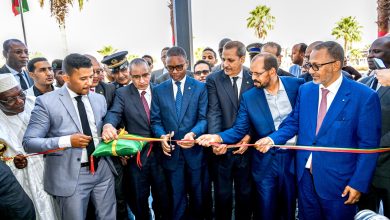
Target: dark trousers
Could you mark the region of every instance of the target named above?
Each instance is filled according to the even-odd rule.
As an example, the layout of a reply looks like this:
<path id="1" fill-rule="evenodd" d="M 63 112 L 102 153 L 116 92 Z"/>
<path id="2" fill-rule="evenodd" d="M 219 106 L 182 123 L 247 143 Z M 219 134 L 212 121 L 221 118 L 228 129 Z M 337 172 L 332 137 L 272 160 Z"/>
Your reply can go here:
<path id="1" fill-rule="evenodd" d="M 298 204 L 299 216 L 298 216 L 300 220 L 345 220 L 354 219 L 354 217 L 357 212 L 357 205 L 345 205 L 344 203 L 348 198 L 348 196 L 342 198 L 340 194 L 340 199 L 336 200 L 326 200 L 319 197 L 315 189 L 313 181 L 313 177 L 310 172 L 309 169 L 305 169 L 302 177 L 298 185 Z"/>
<path id="2" fill-rule="evenodd" d="M 257 205 L 256 210 L 258 210 L 259 216 L 256 216 L 256 219 L 262 219 L 266 220 L 270 219 L 291 220 L 295 219 L 296 195 L 296 187 L 294 174 L 290 172 L 290 167 L 293 157 L 288 151 L 281 151 L 272 154 L 272 160 L 266 170 L 261 176 L 256 173 L 256 167 L 253 167 L 252 172 L 257 194 Z M 256 164 L 252 164 L 252 166 L 256 166 Z"/>
<path id="3" fill-rule="evenodd" d="M 202 187 L 203 201 L 203 205 L 204 209 L 203 213 L 206 220 L 211 220 L 214 218 L 213 213 L 213 207 L 214 207 L 212 195 L 212 186 L 214 175 L 213 168 L 213 153 L 211 148 L 205 148 L 204 150 L 205 164 L 203 167 Z"/>
<path id="4" fill-rule="evenodd" d="M 214 196 L 215 200 L 215 210 L 216 220 L 228 220 L 232 219 L 233 199 L 233 183 L 234 181 L 235 199 L 235 219 L 238 220 L 242 219 L 244 220 L 251 219 L 252 213 L 252 199 L 253 201 L 252 192 L 252 186 L 253 188 L 250 166 L 250 162 L 248 156 L 249 152 L 247 152 L 243 155 L 233 155 L 231 150 L 224 155 L 215 156 L 215 170 L 215 180 L 214 184 L 215 190 Z"/>
<path id="5" fill-rule="evenodd" d="M 115 179 L 115 193 L 117 204 L 117 220 L 127 220 L 128 218 L 127 205 L 125 198 L 124 185 L 123 186 L 124 179 L 126 174 L 124 172 L 124 168 L 121 162 L 119 157 L 111 157 L 116 170 L 118 174 L 118 176 L 114 175 Z"/>
<path id="6" fill-rule="evenodd" d="M 20 219 L 29 220 L 35 220 L 36 216 L 34 206 L 31 200 L 25 192 L 21 186 L 8 166 L 4 162 L 0 160 L 0 219 L 16 220 Z"/>
<path id="7" fill-rule="evenodd" d="M 177 166 L 175 170 L 170 170 L 166 169 L 166 172 L 172 197 L 172 205 L 173 203 L 172 212 L 172 219 L 177 220 L 183 220 L 202 219 L 204 214 L 203 215 L 202 192 L 202 171 L 203 167 L 196 169 L 191 169 L 186 163 L 182 155 L 180 155 L 179 160 Z M 189 195 L 189 200 L 188 202 L 187 195 Z"/>
<path id="8" fill-rule="evenodd" d="M 388 177 L 384 177 L 374 176 L 370 191 L 368 194 L 363 194 L 358 205 L 360 210 L 367 209 L 369 209 L 373 211 L 378 213 L 380 201 L 384 202 L 383 203 L 383 205 L 384 215 L 389 218 L 390 218 L 390 178 Z"/>
<path id="9" fill-rule="evenodd" d="M 168 196 L 167 181 L 163 169 L 161 165 L 156 157 L 155 152 L 151 152 L 146 162 L 142 164 L 142 167 L 137 167 L 136 158 L 132 158 L 128 161 L 129 165 L 128 166 L 129 184 L 125 186 L 128 193 L 127 199 L 129 200 L 130 207 L 137 220 L 151 220 L 151 215 L 148 200 L 151 190 L 153 199 L 152 207 L 155 215 L 155 220 L 171 219 L 170 211 L 171 211 L 169 195 Z"/>

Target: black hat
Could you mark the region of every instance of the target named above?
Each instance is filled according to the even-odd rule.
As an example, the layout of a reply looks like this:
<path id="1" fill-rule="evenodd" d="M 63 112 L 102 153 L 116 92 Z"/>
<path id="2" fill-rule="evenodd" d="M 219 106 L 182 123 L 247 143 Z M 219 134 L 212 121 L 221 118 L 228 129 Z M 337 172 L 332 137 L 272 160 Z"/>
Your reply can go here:
<path id="1" fill-rule="evenodd" d="M 62 64 L 63 60 L 59 59 L 56 59 L 52 61 L 52 67 L 53 71 L 60 70 L 62 70 Z"/>
<path id="2" fill-rule="evenodd" d="M 250 54 L 259 54 L 261 51 L 261 47 L 264 45 L 260 43 L 253 43 L 249 44 L 246 48 L 246 49 L 249 53 Z"/>
<path id="3" fill-rule="evenodd" d="M 121 51 L 105 57 L 101 62 L 107 66 L 112 72 L 117 72 L 128 67 L 128 62 L 126 56 L 129 53 L 126 51 Z"/>

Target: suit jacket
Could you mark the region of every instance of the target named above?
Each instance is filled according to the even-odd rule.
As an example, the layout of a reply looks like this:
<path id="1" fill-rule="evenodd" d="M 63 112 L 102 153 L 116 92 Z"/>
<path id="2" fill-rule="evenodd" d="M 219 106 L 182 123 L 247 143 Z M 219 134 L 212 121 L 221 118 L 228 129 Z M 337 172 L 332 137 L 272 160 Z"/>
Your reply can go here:
<path id="1" fill-rule="evenodd" d="M 101 81 L 95 88 L 95 92 L 104 96 L 106 100 L 107 105 L 107 109 L 109 109 L 111 106 L 115 96 L 115 91 L 116 89 L 114 84 L 106 83 Z"/>
<path id="2" fill-rule="evenodd" d="M 62 88 L 38 97 L 35 102 L 35 106 L 32 112 L 30 121 L 23 139 L 23 146 L 27 152 L 33 153 L 45 151 L 58 148 L 59 137 L 78 133 L 82 133 L 82 126 L 66 86 L 63 86 Z M 76 186 L 78 182 L 81 160 L 82 148 L 70 148 L 63 151 L 47 154 L 45 160 L 44 185 L 44 189 L 49 193 L 56 196 L 71 196 L 75 191 Z M 98 134 L 100 136 L 103 122 L 102 120 L 106 113 L 106 101 L 102 95 L 94 93 L 89 93 L 88 97 L 93 111 Z M 116 173 L 110 158 L 103 158 L 107 160 L 112 171 Z"/>
<path id="3" fill-rule="evenodd" d="M 168 74 L 170 73 L 165 73 L 163 74 L 159 77 L 157 78 L 155 83 L 157 84 L 161 84 L 163 82 L 169 80 L 167 79 L 171 79 L 170 75 Z M 193 78 L 193 72 L 192 72 L 188 70 L 186 71 L 186 75 L 192 78 Z"/>
<path id="4" fill-rule="evenodd" d="M 155 70 L 151 73 L 151 77 L 150 80 L 152 83 L 156 83 L 156 81 L 162 74 L 163 76 L 163 72 L 164 68 L 156 70 Z"/>
<path id="5" fill-rule="evenodd" d="M 208 111 L 207 115 L 208 121 L 208 133 L 214 134 L 225 130 L 232 127 L 238 113 L 239 105 L 235 100 L 232 84 L 229 76 L 225 74 L 225 73 L 222 69 L 221 71 L 215 72 L 209 75 L 206 80 L 206 85 L 207 87 L 209 100 L 208 105 Z M 253 87 L 253 81 L 251 77 L 250 72 L 244 69 L 243 72 L 243 76 L 240 93 L 240 97 L 246 91 Z"/>
<path id="6" fill-rule="evenodd" d="M 390 147 L 390 87 L 381 86 L 377 91 L 380 99 L 382 116 L 382 128 L 380 144 L 381 147 Z M 377 167 L 375 172 L 375 176 L 384 177 L 390 178 L 390 152 L 380 153 L 377 163 Z M 370 87 L 374 78 L 373 74 L 361 80 L 361 84 L 362 83 Z"/>
<path id="7" fill-rule="evenodd" d="M 5 64 L 0 68 L 0 74 L 7 73 L 11 73 L 11 72 L 7 67 Z M 34 83 L 33 79 L 29 76 L 28 72 L 24 71 L 25 72 L 27 73 L 25 74 L 28 81 L 28 85 L 30 85 L 30 87 L 35 84 Z"/>
<path id="8" fill-rule="evenodd" d="M 241 140 L 249 131 L 252 125 L 254 130 L 259 138 L 266 137 L 276 130 L 271 112 L 263 89 L 253 88 L 243 94 L 240 104 L 239 112 L 232 128 L 220 133 L 218 133 L 226 144 L 234 144 Z M 252 172 L 260 179 L 270 166 L 274 157 L 271 155 L 275 149 L 272 149 L 265 154 L 261 153 L 258 151 L 254 151 L 252 161 Z M 293 77 L 280 77 L 285 89 L 293 110 L 294 107 L 299 88 L 304 82 L 304 80 Z M 294 161 L 291 159 L 290 172 L 294 173 Z M 294 153 L 290 151 L 292 157 Z"/>
<path id="9" fill-rule="evenodd" d="M 110 123 L 116 128 L 123 119 L 126 130 L 129 134 L 133 134 L 142 136 L 147 137 L 152 137 L 152 131 L 145 111 L 138 91 L 134 84 L 131 84 L 128 86 L 117 89 L 114 101 L 112 106 L 109 110 L 104 120 L 104 124 Z M 149 150 L 149 143 L 142 149 L 141 158 L 142 164 L 145 164 L 147 161 L 147 153 Z"/>
<path id="10" fill-rule="evenodd" d="M 160 137 L 174 130 L 175 136 L 171 139 L 180 140 L 189 132 L 194 132 L 198 137 L 207 131 L 207 120 L 206 116 L 207 110 L 207 90 L 205 84 L 197 81 L 190 77 L 186 77 L 182 102 L 181 115 L 177 117 L 176 112 L 172 81 L 170 80 L 166 81 L 154 88 L 153 93 L 151 113 L 151 124 L 153 132 L 156 137 Z M 191 169 L 196 169 L 200 168 L 203 162 L 203 150 L 201 146 L 196 145 L 188 149 L 183 149 L 178 146 L 173 151 L 170 157 L 163 155 L 163 165 L 166 169 L 175 170 L 181 151 L 185 160 Z"/>
<path id="11" fill-rule="evenodd" d="M 306 83 L 300 87 L 299 94 L 293 112 L 283 121 L 278 130 L 269 136 L 277 144 L 283 144 L 296 134 L 298 134 L 297 145 L 310 146 L 318 146 L 369 149 L 378 147 L 380 138 L 381 126 L 381 114 L 379 98 L 377 94 L 367 87 L 361 84 L 343 77 L 341 85 L 323 121 L 320 129 L 316 136 L 316 130 L 319 96 L 319 85 L 312 82 Z M 331 153 L 333 152 L 305 151 L 297 151 L 296 156 L 297 177 L 299 182 L 303 174 L 305 166 L 311 152 L 312 154 L 312 168 L 314 184 L 317 192 L 320 197 L 324 199 L 335 200 L 341 199 L 340 196 L 347 185 L 363 193 L 367 193 L 375 167 L 378 154 Z"/>
<path id="12" fill-rule="evenodd" d="M 277 73 L 278 76 L 286 76 L 295 77 L 295 76 L 288 72 L 280 68 L 278 68 Z"/>

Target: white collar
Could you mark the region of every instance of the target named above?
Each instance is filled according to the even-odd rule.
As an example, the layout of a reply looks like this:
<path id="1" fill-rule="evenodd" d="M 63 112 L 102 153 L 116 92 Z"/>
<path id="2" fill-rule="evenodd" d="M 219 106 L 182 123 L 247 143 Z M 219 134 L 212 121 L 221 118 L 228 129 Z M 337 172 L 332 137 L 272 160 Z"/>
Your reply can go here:
<path id="1" fill-rule="evenodd" d="M 147 95 L 148 94 L 151 95 L 151 92 L 150 85 L 149 85 L 146 90 L 141 90 L 137 89 L 140 95 L 141 95 L 142 92 L 145 91 Z"/>
<path id="2" fill-rule="evenodd" d="M 243 77 L 243 69 L 242 67 L 238 75 L 234 76 L 237 77 L 239 78 L 237 79 L 242 79 Z M 232 79 L 234 78 L 229 76 L 231 80 Z"/>
<path id="3" fill-rule="evenodd" d="M 64 83 L 64 85 L 69 93 L 72 99 L 78 96 L 81 96 L 70 89 L 69 88 L 66 83 L 65 85 Z M 84 96 L 88 96 L 86 95 L 81 95 Z"/>
<path id="4" fill-rule="evenodd" d="M 184 85 L 186 80 L 186 74 L 183 79 L 178 82 L 181 82 L 181 86 L 185 86 Z M 176 85 L 175 82 L 177 82 L 172 79 L 172 84 L 175 85 Z M 183 88 L 184 87 L 182 87 L 182 88 Z"/>
<path id="5" fill-rule="evenodd" d="M 343 79 L 343 75 L 340 71 L 340 75 L 336 81 L 335 81 L 330 85 L 326 88 L 330 92 L 334 94 L 336 94 L 340 87 Z M 319 89 L 325 88 L 323 84 L 320 84 Z"/>

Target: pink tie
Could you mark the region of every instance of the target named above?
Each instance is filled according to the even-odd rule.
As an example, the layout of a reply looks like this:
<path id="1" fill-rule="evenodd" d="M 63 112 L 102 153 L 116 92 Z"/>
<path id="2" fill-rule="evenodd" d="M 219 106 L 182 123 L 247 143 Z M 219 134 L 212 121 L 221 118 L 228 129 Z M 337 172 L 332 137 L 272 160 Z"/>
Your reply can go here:
<path id="1" fill-rule="evenodd" d="M 318 134 L 318 132 L 321 126 L 327 111 L 327 95 L 329 92 L 329 90 L 324 88 L 321 88 L 322 92 L 322 96 L 319 110 L 317 120 L 316 134 Z"/>
<path id="2" fill-rule="evenodd" d="M 149 124 L 150 122 L 150 111 L 149 106 L 145 97 L 146 91 L 142 91 L 141 94 L 141 100 L 145 111 L 148 119 Z"/>

